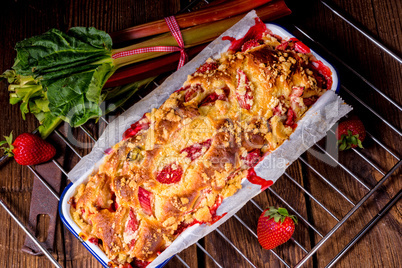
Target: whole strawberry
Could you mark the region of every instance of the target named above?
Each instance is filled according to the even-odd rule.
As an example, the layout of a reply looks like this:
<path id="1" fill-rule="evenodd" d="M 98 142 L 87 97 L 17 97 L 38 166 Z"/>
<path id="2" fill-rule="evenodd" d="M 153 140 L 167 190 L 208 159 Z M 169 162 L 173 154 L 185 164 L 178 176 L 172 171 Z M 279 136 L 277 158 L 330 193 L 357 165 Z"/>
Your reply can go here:
<path id="1" fill-rule="evenodd" d="M 289 215 L 287 210 L 285 208 L 281 208 L 269 207 L 269 209 L 264 210 L 260 217 L 258 221 L 257 232 L 258 240 L 261 246 L 265 249 L 269 250 L 274 248 L 284 243 L 289 240 L 294 232 L 295 226 L 297 223 L 297 219 L 294 215 Z"/>
<path id="2" fill-rule="evenodd" d="M 21 165 L 34 165 L 46 162 L 53 158 L 57 150 L 49 143 L 45 141 L 39 137 L 30 133 L 24 133 L 20 135 L 12 142 L 13 137 L 11 132 L 10 136 L 5 136 L 6 141 L 0 141 L 0 146 L 1 146 L 7 143 L 9 144 L 9 148 L 2 148 L 9 157 L 14 157 L 17 163 Z"/>
<path id="3" fill-rule="evenodd" d="M 363 148 L 362 143 L 366 137 L 366 133 L 365 128 L 362 122 L 357 118 L 353 118 L 346 121 L 341 122 L 338 126 L 336 132 L 336 136 L 338 141 L 339 149 L 341 151 L 356 147 Z"/>

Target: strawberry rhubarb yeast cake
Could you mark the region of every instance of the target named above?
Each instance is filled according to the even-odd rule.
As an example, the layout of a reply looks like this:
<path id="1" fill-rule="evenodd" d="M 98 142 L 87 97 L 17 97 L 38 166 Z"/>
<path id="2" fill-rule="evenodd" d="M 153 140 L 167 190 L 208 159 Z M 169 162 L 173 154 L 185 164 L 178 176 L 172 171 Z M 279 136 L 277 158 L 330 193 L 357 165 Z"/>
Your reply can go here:
<path id="1" fill-rule="evenodd" d="M 264 24 L 258 21 L 241 41 L 228 38 L 233 43 L 228 51 L 222 54 L 219 59 L 209 59 L 196 72 L 189 76 L 180 89 L 175 92 L 157 109 L 152 110 L 125 132 L 123 140 L 114 146 L 97 171 L 90 176 L 88 182 L 79 186 L 75 196 L 70 200 L 73 219 L 82 229 L 81 237 L 101 247 L 111 261 L 110 266 L 131 267 L 144 267 L 173 242 L 182 231 L 196 223 L 211 224 L 220 218 L 215 213 L 223 199 L 236 193 L 241 187 L 241 182 L 264 155 L 274 150 L 286 140 L 297 126 L 298 121 L 306 111 L 331 85 L 329 70 L 312 56 L 308 48 L 296 39 L 284 40 L 270 35 Z"/>

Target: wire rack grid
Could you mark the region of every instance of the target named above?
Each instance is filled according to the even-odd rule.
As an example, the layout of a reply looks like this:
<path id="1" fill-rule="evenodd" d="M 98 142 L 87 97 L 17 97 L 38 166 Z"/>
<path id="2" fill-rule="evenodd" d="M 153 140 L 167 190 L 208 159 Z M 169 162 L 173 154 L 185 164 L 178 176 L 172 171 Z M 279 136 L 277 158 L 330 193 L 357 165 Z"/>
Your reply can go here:
<path id="1" fill-rule="evenodd" d="M 320 238 L 310 249 L 306 249 L 301 241 L 291 238 L 292 243 L 303 252 L 303 256 L 294 264 L 289 263 L 274 250 L 268 251 L 285 267 L 302 267 L 337 231 L 374 193 L 378 191 L 381 187 L 402 164 L 401 160 L 398 154 L 374 136 L 368 132 L 368 137 L 394 159 L 396 163 L 392 168 L 385 170 L 379 167 L 371 160 L 356 149 L 352 149 L 356 156 L 364 160 L 370 167 L 381 175 L 381 179 L 372 188 L 368 185 L 358 176 L 329 153 L 318 142 L 315 146 L 320 151 L 337 164 L 337 168 L 341 169 L 347 173 L 350 181 L 356 181 L 365 192 L 364 196 L 357 202 L 352 201 L 347 195 L 310 163 L 306 157 L 302 156 L 298 160 L 305 166 L 352 207 L 341 219 L 334 214 L 331 208 L 326 207 L 321 201 L 304 186 L 299 183 L 289 172 L 285 172 L 284 176 L 301 191 L 326 213 L 335 220 L 336 224 L 328 231 L 324 232 L 299 213 L 297 209 L 289 204 L 283 197 L 271 188 L 267 189 L 270 193 L 283 203 L 289 210 L 297 216 L 304 226 Z M 401 112 L 402 108 L 396 102 L 373 85 L 360 73 L 323 46 L 320 42 L 294 24 L 294 29 L 320 49 L 336 60 L 340 67 L 350 71 L 388 102 L 392 106 Z M 374 226 L 377 222 L 402 196 L 400 189 L 382 209 L 379 213 L 372 218 L 347 244 L 325 267 L 332 267 L 362 236 Z M 369 40 L 400 63 L 402 63 L 401 59 L 384 45 L 370 35 L 326 1 L 320 1 L 324 6 L 362 34 Z M 341 87 L 344 93 L 362 105 L 365 109 L 384 123 L 393 133 L 397 138 L 402 136 L 401 131 L 358 97 L 342 83 Z M 0 198 L 0 203 L 18 224 L 37 245 L 56 267 L 62 267 L 54 258 L 37 240 L 3 202 Z M 257 267 L 218 227 L 215 232 L 252 267 Z M 71 142 L 60 131 L 54 130 L 57 135 L 79 159 L 83 158 Z M 59 200 L 59 196 L 36 171 L 34 167 L 28 166 L 31 171 L 47 188 L 54 197 Z M 234 219 L 249 231 L 251 236 L 257 238 L 256 232 L 239 216 L 235 214 Z M 224 267 L 197 241 L 196 246 L 218 267 Z M 95 136 L 84 126 L 79 127 L 92 141 L 96 142 Z M 58 161 L 53 160 L 54 164 L 61 170 L 64 175 L 68 176 L 68 173 Z M 263 211 L 260 205 L 253 198 L 250 202 L 258 211 Z M 191 267 L 178 255 L 174 256 L 186 267 Z M 100 118 L 106 124 L 110 123 L 105 117 Z M 334 134 L 332 129 L 329 134 Z"/>

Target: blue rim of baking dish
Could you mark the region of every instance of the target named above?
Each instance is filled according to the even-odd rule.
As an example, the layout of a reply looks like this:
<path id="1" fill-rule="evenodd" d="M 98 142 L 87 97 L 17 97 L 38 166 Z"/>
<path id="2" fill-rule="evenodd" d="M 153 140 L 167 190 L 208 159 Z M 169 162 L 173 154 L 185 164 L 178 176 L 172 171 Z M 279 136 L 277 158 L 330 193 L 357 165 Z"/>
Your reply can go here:
<path id="1" fill-rule="evenodd" d="M 74 229 L 64 215 L 63 210 L 63 203 L 68 201 L 64 201 L 64 199 L 69 190 L 73 185 L 71 182 L 64 190 L 61 196 L 59 203 L 59 214 L 61 219 L 63 223 L 66 227 L 84 246 L 88 250 L 105 268 L 109 268 L 108 264 L 101 256 L 96 253 L 92 247 L 96 247 L 95 245 L 89 242 L 83 240 L 79 235 Z M 310 49 L 312 54 L 319 60 L 323 61 L 323 64 L 330 68 L 332 73 L 333 84 L 330 90 L 332 90 L 339 94 L 340 84 L 338 72 L 335 67 L 326 60 L 312 49 Z M 276 27 L 282 32 L 286 34 L 286 38 L 291 38 L 293 37 L 298 38 L 293 35 L 285 28 L 279 25 L 271 23 L 266 24 L 268 28 L 271 26 L 271 30 L 272 32 L 272 27 Z M 157 268 L 161 268 L 168 263 L 173 256 L 172 256 L 156 267 Z M 91 173 L 88 171 L 88 175 Z"/>

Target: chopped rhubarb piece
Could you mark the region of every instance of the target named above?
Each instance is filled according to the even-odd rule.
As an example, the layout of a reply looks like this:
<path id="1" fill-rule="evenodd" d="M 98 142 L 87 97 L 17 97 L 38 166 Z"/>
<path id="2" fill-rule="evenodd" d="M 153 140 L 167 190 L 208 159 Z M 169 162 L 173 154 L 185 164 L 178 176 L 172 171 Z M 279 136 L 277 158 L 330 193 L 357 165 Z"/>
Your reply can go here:
<path id="1" fill-rule="evenodd" d="M 257 40 L 262 38 L 264 34 L 269 32 L 265 24 L 259 18 L 255 18 L 255 25 L 251 27 L 250 28 L 243 38 L 238 39 L 232 38 L 234 37 L 226 36 L 222 37 L 222 40 L 228 40 L 231 42 L 231 46 L 229 47 L 229 51 L 240 51 L 241 48 L 243 44 L 244 44 L 249 40 L 255 39 Z"/>
<path id="2" fill-rule="evenodd" d="M 179 89 L 174 92 L 180 92 L 185 90 L 189 88 L 190 86 L 189 84 L 188 86 L 179 88 Z"/>
<path id="3" fill-rule="evenodd" d="M 311 52 L 309 47 L 306 46 L 306 45 L 296 38 L 290 38 L 289 41 L 292 41 L 294 44 L 294 50 L 297 52 L 307 54 L 305 53 L 309 53 Z"/>
<path id="4" fill-rule="evenodd" d="M 209 139 L 201 143 L 194 144 L 181 150 L 180 153 L 187 152 L 187 158 L 188 156 L 191 160 L 192 161 L 196 159 L 202 155 L 202 154 L 208 150 L 211 145 L 212 141 L 212 139 Z M 205 150 L 203 149 L 204 147 L 205 149 Z"/>
<path id="5" fill-rule="evenodd" d="M 293 49 L 297 52 L 305 54 L 311 52 L 309 47 L 308 47 L 303 43 L 296 38 L 291 38 L 287 41 L 283 42 L 275 48 L 278 50 L 282 50 L 282 51 L 286 50 L 290 50 Z"/>
<path id="6" fill-rule="evenodd" d="M 201 224 L 203 223 L 199 221 L 194 219 L 192 223 L 188 224 L 183 222 L 180 223 L 178 227 L 174 233 L 175 236 L 180 234 L 188 228 L 196 224 Z"/>
<path id="7" fill-rule="evenodd" d="M 290 107 L 287 112 L 287 119 L 285 123 L 285 125 L 290 126 L 293 128 L 295 128 L 294 119 L 295 121 L 295 114 L 294 112 Z"/>
<path id="8" fill-rule="evenodd" d="M 75 201 L 75 198 L 73 197 L 72 196 L 68 202 L 68 204 L 70 204 L 75 210 L 77 207 L 76 208 L 77 204 Z"/>
<path id="9" fill-rule="evenodd" d="M 297 86 L 293 86 L 292 88 L 292 92 L 290 96 L 291 98 L 294 97 L 298 97 L 302 96 L 304 89 L 304 87 Z"/>
<path id="10" fill-rule="evenodd" d="M 228 96 L 230 92 L 230 89 L 226 87 L 222 89 L 223 93 L 224 94 L 218 94 L 215 92 L 212 93 L 205 97 L 201 102 L 199 106 L 204 106 L 213 104 L 216 100 L 222 100 L 227 101 Z"/>
<path id="11" fill-rule="evenodd" d="M 187 89 L 184 99 L 185 99 L 185 102 L 187 102 L 191 100 L 195 97 L 197 96 L 197 94 L 204 92 L 204 90 L 200 84 L 197 84 Z"/>
<path id="12" fill-rule="evenodd" d="M 187 224 L 183 222 L 181 222 L 178 226 L 176 230 L 175 229 L 174 234 L 175 236 L 181 234 L 184 230 L 188 228 L 188 224 Z"/>
<path id="13" fill-rule="evenodd" d="M 322 63 L 320 60 L 315 60 L 317 61 L 312 62 L 310 66 L 314 71 L 318 72 L 318 74 L 315 74 L 315 77 L 318 83 L 318 86 L 323 88 L 327 88 L 328 89 L 332 87 L 332 82 L 333 84 L 332 77 L 332 72 L 330 68 Z M 318 76 L 321 75 L 322 77 Z"/>
<path id="14" fill-rule="evenodd" d="M 131 263 L 131 267 L 134 268 L 144 268 L 149 265 L 150 262 L 137 259 L 136 259 Z"/>
<path id="15" fill-rule="evenodd" d="M 152 215 L 152 207 L 151 205 L 152 193 L 148 191 L 141 187 L 139 187 L 138 194 L 138 198 L 141 206 L 144 212 L 148 215 Z"/>
<path id="16" fill-rule="evenodd" d="M 219 66 L 218 65 L 216 62 L 207 62 L 205 63 L 201 66 L 199 68 L 196 72 L 196 73 L 200 73 L 202 74 L 216 70 Z"/>
<path id="17" fill-rule="evenodd" d="M 192 209 L 193 207 L 193 210 L 187 212 L 190 213 L 194 211 L 194 210 L 198 209 L 202 202 L 207 196 L 207 195 L 211 193 L 212 191 L 212 190 L 207 188 L 202 190 L 201 191 L 199 195 L 193 204 Z"/>
<path id="18" fill-rule="evenodd" d="M 246 75 L 242 70 L 238 69 L 237 72 L 238 82 L 237 86 L 236 95 L 238 101 L 241 108 L 249 110 L 251 108 L 252 104 L 253 97 L 250 86 L 250 83 Z"/>
<path id="19" fill-rule="evenodd" d="M 253 167 L 260 161 L 261 157 L 261 153 L 259 149 L 254 149 L 248 153 L 246 157 L 242 158 L 244 160 L 244 164 L 250 168 Z"/>
<path id="20" fill-rule="evenodd" d="M 302 104 L 300 102 L 300 96 L 302 96 L 304 89 L 304 87 L 294 86 L 292 87 L 292 91 L 289 97 L 293 108 L 297 106 L 300 107 L 301 107 Z"/>
<path id="21" fill-rule="evenodd" d="M 87 240 L 97 246 L 99 245 L 100 240 L 94 237 L 92 237 Z"/>
<path id="22" fill-rule="evenodd" d="M 311 96 L 313 97 L 305 98 L 303 100 L 304 104 L 308 107 L 312 105 L 317 101 L 317 97 L 315 96 Z"/>
<path id="23" fill-rule="evenodd" d="M 183 173 L 181 166 L 174 163 L 171 164 L 166 166 L 157 174 L 157 178 L 156 178 L 160 183 L 167 184 L 176 183 L 180 181 Z"/>
<path id="24" fill-rule="evenodd" d="M 137 231 L 138 227 L 138 222 L 135 214 L 132 208 L 130 208 L 129 215 L 125 230 L 124 232 L 128 235 L 132 235 L 133 234 Z"/>
<path id="25" fill-rule="evenodd" d="M 219 98 L 218 94 L 214 92 L 215 93 L 212 93 L 205 98 L 203 99 L 205 100 L 201 101 L 200 106 L 203 106 L 208 105 L 213 103 Z"/>
<path id="26" fill-rule="evenodd" d="M 220 216 L 216 215 L 217 210 L 222 203 L 223 199 L 224 198 L 220 195 L 219 195 L 215 202 L 215 204 L 211 207 L 210 208 L 210 213 L 212 216 L 212 217 L 211 221 L 206 224 L 211 225 L 215 223 L 225 216 L 228 213 L 224 213 L 221 215 Z"/>
<path id="27" fill-rule="evenodd" d="M 123 134 L 123 140 L 124 140 L 133 136 L 134 136 L 140 131 L 144 129 L 148 129 L 150 124 L 149 120 L 147 120 L 145 114 L 144 115 L 140 120 L 133 124 L 132 124 L 130 128 L 126 130 Z"/>
<path id="28" fill-rule="evenodd" d="M 104 153 L 109 155 L 110 154 L 114 151 L 113 150 L 112 148 L 108 148 L 104 150 Z"/>
<path id="29" fill-rule="evenodd" d="M 282 103 L 280 103 L 275 107 L 274 106 L 273 111 L 274 115 L 279 116 L 281 116 L 284 112 L 283 108 Z"/>
<path id="30" fill-rule="evenodd" d="M 247 41 L 242 45 L 241 50 L 243 52 L 247 51 L 248 50 L 261 45 L 262 41 L 262 40 L 251 39 Z"/>
<path id="31" fill-rule="evenodd" d="M 276 50 L 281 50 L 283 51 L 287 49 L 289 45 L 289 41 L 288 43 L 287 41 L 282 43 L 276 47 Z"/>
<path id="32" fill-rule="evenodd" d="M 305 53 L 309 53 L 311 52 L 309 47 L 308 47 L 303 43 L 299 41 L 295 43 L 295 51 L 300 53 L 307 54 Z"/>

